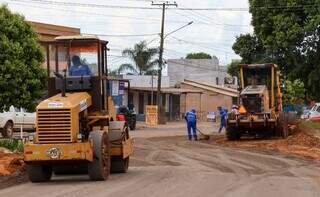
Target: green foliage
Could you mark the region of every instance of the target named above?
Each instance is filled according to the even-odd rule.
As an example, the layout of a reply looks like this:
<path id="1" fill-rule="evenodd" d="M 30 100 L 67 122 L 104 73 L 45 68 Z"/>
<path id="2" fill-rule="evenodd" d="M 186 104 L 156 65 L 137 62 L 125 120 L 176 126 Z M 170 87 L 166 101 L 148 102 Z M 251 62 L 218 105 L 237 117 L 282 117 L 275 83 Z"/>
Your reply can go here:
<path id="1" fill-rule="evenodd" d="M 21 152 L 19 153 L 23 152 L 23 142 L 21 140 L 11 139 L 0 139 L 0 147 L 6 148 L 7 149 L 13 152 Z"/>
<path id="2" fill-rule="evenodd" d="M 238 37 L 237 37 L 236 41 L 233 45 L 233 49 L 235 53 L 242 57 L 242 63 L 250 64 L 251 63 L 257 63 L 263 61 L 265 58 L 265 51 L 261 42 L 255 35 L 247 34 L 242 34 Z"/>
<path id="3" fill-rule="evenodd" d="M 227 71 L 229 75 L 238 77 L 239 69 L 239 64 L 241 64 L 241 61 L 234 61 L 227 66 Z"/>
<path id="4" fill-rule="evenodd" d="M 291 80 L 299 79 L 303 81 L 306 87 L 309 97 L 320 99 L 320 66 L 320 0 L 292 0 L 288 1 L 278 0 L 249 0 L 250 6 L 250 11 L 252 15 L 252 24 L 254 27 L 254 35 L 241 35 L 237 40 L 233 47 L 236 53 L 240 55 L 243 59 L 243 63 L 273 62 L 279 65 L 283 75 L 287 78 Z"/>
<path id="5" fill-rule="evenodd" d="M 158 60 L 154 60 L 154 56 L 158 53 L 158 49 L 156 48 L 149 48 L 147 47 L 147 43 L 144 41 L 142 41 L 136 44 L 135 44 L 133 49 L 126 49 L 122 52 L 123 56 L 127 56 L 128 57 L 133 61 L 134 65 L 130 64 L 122 64 L 118 69 L 118 73 L 120 73 L 124 71 L 128 71 L 132 73 L 142 75 L 149 71 L 149 70 L 153 70 L 156 65 L 158 65 Z"/>
<path id="6" fill-rule="evenodd" d="M 299 127 L 309 129 L 320 129 L 320 123 L 316 122 L 308 121 L 303 121 L 299 126 Z"/>
<path id="7" fill-rule="evenodd" d="M 305 95 L 305 90 L 304 83 L 300 80 L 294 80 L 293 82 L 289 80 L 287 80 L 284 82 L 283 95 L 283 103 L 286 104 L 296 104 L 300 101 L 304 99 Z"/>
<path id="8" fill-rule="evenodd" d="M 17 14 L 13 14 L 4 6 L 0 7 L 0 75 L 0 111 L 7 110 L 12 105 L 19 107 L 23 107 L 29 110 L 34 110 L 36 100 L 43 96 L 46 83 L 46 73 L 44 69 L 42 69 L 41 65 L 44 59 L 41 48 L 38 42 L 37 36 L 33 31 L 29 24 L 24 21 L 24 17 Z"/>
<path id="9" fill-rule="evenodd" d="M 191 53 L 187 54 L 186 59 L 213 59 L 213 58 L 212 56 L 208 54 L 203 52 L 198 52 L 200 53 Z"/>

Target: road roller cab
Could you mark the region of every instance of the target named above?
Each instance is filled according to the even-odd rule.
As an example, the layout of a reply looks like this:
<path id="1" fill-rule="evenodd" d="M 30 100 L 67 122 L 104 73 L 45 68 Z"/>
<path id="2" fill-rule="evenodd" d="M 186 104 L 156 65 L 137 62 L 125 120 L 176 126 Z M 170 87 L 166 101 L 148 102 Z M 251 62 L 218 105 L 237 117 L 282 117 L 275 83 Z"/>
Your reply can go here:
<path id="1" fill-rule="evenodd" d="M 107 75 L 107 46 L 108 42 L 101 40 L 94 36 L 61 36 L 52 41 L 41 43 L 45 46 L 46 56 L 46 61 L 48 76 L 48 98 L 40 103 L 37 107 L 36 133 L 32 140 L 24 145 L 24 160 L 27 165 L 27 170 L 29 177 L 32 182 L 39 182 L 51 180 L 52 172 L 57 174 L 75 172 L 88 172 L 89 176 L 91 180 L 106 180 L 111 172 L 125 172 L 128 170 L 129 158 L 133 151 L 133 143 L 129 136 L 129 129 L 124 121 L 115 121 L 116 111 L 111 97 L 108 93 L 110 80 Z"/>

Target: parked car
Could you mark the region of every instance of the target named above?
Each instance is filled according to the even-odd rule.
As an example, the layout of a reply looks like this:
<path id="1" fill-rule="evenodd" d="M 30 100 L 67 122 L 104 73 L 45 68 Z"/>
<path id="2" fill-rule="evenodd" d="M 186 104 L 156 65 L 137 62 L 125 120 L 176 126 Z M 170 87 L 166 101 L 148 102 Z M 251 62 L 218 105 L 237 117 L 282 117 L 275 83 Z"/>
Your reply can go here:
<path id="1" fill-rule="evenodd" d="M 320 117 L 320 103 L 316 103 L 311 109 L 309 113 L 309 119 L 316 118 L 316 117 Z"/>
<path id="2" fill-rule="evenodd" d="M 12 106 L 9 109 L 9 111 L 0 113 L 0 126 L 1 132 L 3 137 L 7 138 L 11 138 L 13 135 L 14 130 L 20 130 L 21 128 L 24 130 L 35 130 L 36 113 L 30 113 L 25 110 L 26 109 L 20 108 L 16 108 Z"/>

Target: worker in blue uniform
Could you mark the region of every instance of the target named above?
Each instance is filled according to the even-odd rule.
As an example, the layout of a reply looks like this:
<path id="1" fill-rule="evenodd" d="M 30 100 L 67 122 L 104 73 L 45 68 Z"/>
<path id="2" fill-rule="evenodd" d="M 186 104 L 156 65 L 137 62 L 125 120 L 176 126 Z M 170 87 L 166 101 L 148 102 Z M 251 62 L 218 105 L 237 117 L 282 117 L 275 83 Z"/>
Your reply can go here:
<path id="1" fill-rule="evenodd" d="M 191 142 L 192 138 L 193 137 L 197 142 L 198 138 L 197 140 L 196 125 L 197 121 L 196 110 L 192 109 L 191 111 L 187 112 L 185 116 L 185 121 L 186 119 L 187 125 L 188 137 Z"/>
<path id="2" fill-rule="evenodd" d="M 221 133 L 222 129 L 225 128 L 226 124 L 225 126 L 226 122 L 226 119 L 228 111 L 229 110 L 222 108 L 224 107 L 219 106 L 221 107 L 218 107 L 218 111 L 220 115 L 220 124 L 219 131 L 217 132 Z"/>
<path id="3" fill-rule="evenodd" d="M 88 65 L 82 64 L 80 60 L 80 57 L 76 55 L 75 54 L 72 58 L 72 65 L 69 71 L 69 75 L 72 76 L 89 76 L 91 75 L 91 71 Z"/>

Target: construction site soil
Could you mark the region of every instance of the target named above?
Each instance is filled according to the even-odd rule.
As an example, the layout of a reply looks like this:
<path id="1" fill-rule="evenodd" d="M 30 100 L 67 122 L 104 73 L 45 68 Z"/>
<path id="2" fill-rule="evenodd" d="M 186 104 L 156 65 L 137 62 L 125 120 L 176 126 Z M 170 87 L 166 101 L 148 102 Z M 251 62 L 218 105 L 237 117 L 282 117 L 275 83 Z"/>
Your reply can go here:
<path id="1" fill-rule="evenodd" d="M 232 148 L 239 148 L 248 150 L 252 150 L 268 152 L 269 151 L 278 152 L 284 154 L 306 158 L 306 159 L 310 159 L 320 161 L 320 138 L 316 136 L 320 131 L 313 129 L 301 128 L 297 128 L 293 125 L 291 129 L 292 133 L 287 139 L 281 139 L 277 138 L 273 139 L 263 139 L 243 138 L 238 141 L 229 141 L 223 136 L 212 136 L 210 140 L 206 143 L 214 144 Z"/>
<path id="2" fill-rule="evenodd" d="M 285 166 L 275 166 L 280 168 L 284 171 L 290 166 L 290 173 L 295 173 L 299 175 L 301 166 L 310 166 L 303 171 L 303 176 L 313 175 L 306 171 L 311 167 L 317 170 L 320 159 L 320 138 L 314 136 L 317 131 L 292 127 L 293 134 L 286 139 L 271 139 L 265 140 L 248 138 L 244 138 L 239 141 L 227 141 L 224 135 L 215 132 L 211 135 L 209 140 L 202 140 L 198 142 L 186 140 L 185 131 L 185 126 L 182 122 L 165 126 L 160 126 L 156 128 L 142 128 L 136 131 L 132 132 L 132 136 L 135 140 L 135 152 L 130 161 L 130 167 L 133 172 L 129 172 L 128 177 L 127 184 L 134 184 L 139 179 L 141 184 L 151 183 L 153 179 L 149 175 L 153 174 L 152 177 L 167 176 L 168 170 L 172 176 L 169 180 L 179 180 L 179 176 L 185 177 L 189 167 L 196 173 L 200 173 L 194 178 L 201 182 L 201 172 L 206 172 L 215 173 L 217 170 L 222 173 L 239 175 L 236 173 L 246 171 L 244 178 L 250 175 L 263 174 L 275 171 L 273 162 L 280 161 L 284 162 Z M 27 181 L 25 170 L 21 155 L 12 153 L 4 153 L 0 152 L 0 190 L 16 184 Z M 28 183 L 21 186 L 19 190 L 6 189 L 2 191 L 6 194 L 14 193 L 18 195 L 24 193 L 24 188 L 34 187 Z M 211 131 L 216 131 L 218 127 L 207 124 L 199 124 L 199 128 L 207 134 Z M 257 172 L 251 171 L 256 167 L 248 168 L 252 165 L 256 165 Z M 30 191 L 26 196 L 32 196 L 35 194 Z M 112 176 L 111 180 L 117 180 L 118 176 Z M 103 192 L 116 192 L 109 188 L 109 190 Z M 136 190 L 137 194 L 131 196 L 137 196 L 141 190 Z M 139 176 L 133 177 L 133 173 L 138 173 Z M 148 176 L 150 180 L 141 181 Z M 34 185 L 36 193 L 39 186 Z M 142 177 L 142 171 L 145 171 L 146 175 Z M 180 173 L 179 169 L 181 170 L 186 168 L 186 170 Z M 181 183 L 188 184 L 184 179 Z M 59 176 L 53 179 L 59 181 Z M 320 192 L 317 188 L 314 193 Z M 98 185 L 92 187 L 98 187 L 105 190 Z M 205 186 L 208 191 L 211 188 Z M 53 186 L 46 185 L 52 189 Z M 60 184 L 55 187 L 62 187 Z M 69 183 L 74 185 L 74 181 Z M 168 182 L 163 183 L 168 186 Z M 119 195 L 123 194 L 119 190 Z"/>
<path id="3" fill-rule="evenodd" d="M 25 166 L 23 160 L 23 158 L 21 154 L 9 153 L 9 151 L 5 151 L 6 153 L 2 152 L 4 150 L 0 151 L 0 189 L 23 182 L 27 180 L 25 173 Z"/>

